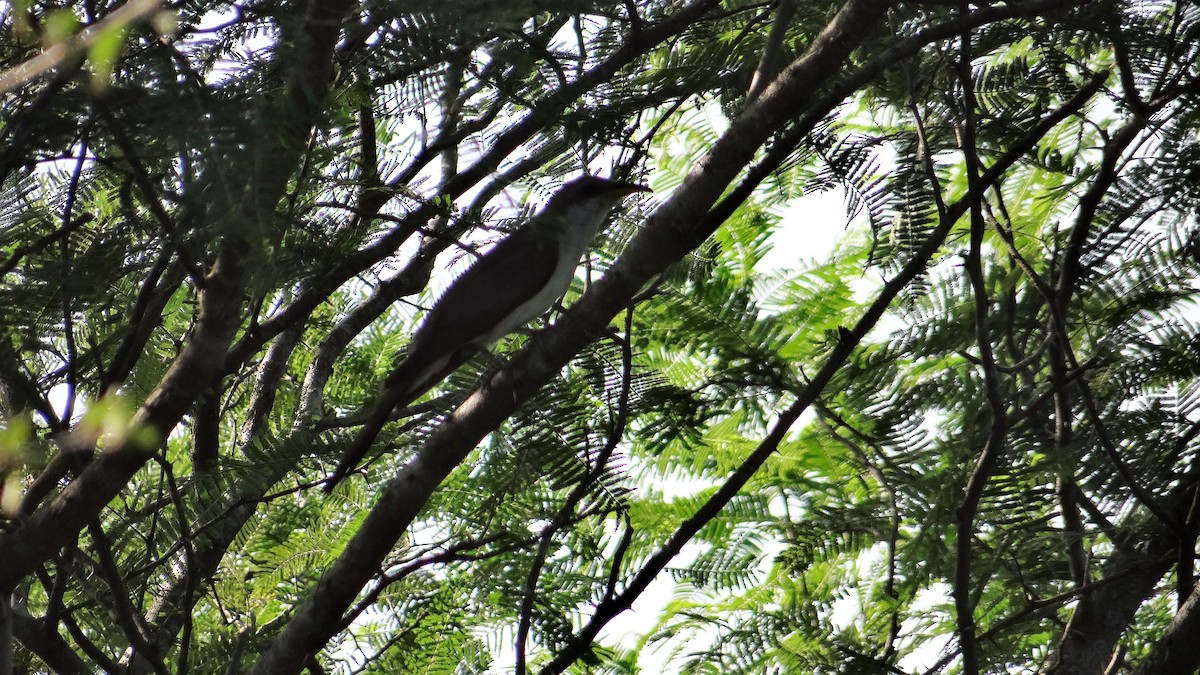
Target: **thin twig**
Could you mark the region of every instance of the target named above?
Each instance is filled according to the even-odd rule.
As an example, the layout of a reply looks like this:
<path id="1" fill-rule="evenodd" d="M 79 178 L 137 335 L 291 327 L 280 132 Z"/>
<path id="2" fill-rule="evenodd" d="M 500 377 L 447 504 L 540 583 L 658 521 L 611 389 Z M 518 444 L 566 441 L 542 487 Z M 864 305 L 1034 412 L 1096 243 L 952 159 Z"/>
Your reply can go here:
<path id="1" fill-rule="evenodd" d="M 1007 407 L 1001 388 L 1001 375 L 997 367 L 990 324 L 990 301 L 983 270 L 982 249 L 986 226 L 981 205 L 985 192 L 980 187 L 981 165 L 976 145 L 976 105 L 971 67 L 971 31 L 967 29 L 960 34 L 960 51 L 957 63 L 958 78 L 963 92 L 963 121 L 961 133 L 962 153 L 966 171 L 968 190 L 973 196 L 969 203 L 970 225 L 970 242 L 965 262 L 974 301 L 974 326 L 991 418 L 988 436 L 964 491 L 963 501 L 957 511 L 956 562 L 953 590 L 964 672 L 971 675 L 979 672 L 980 659 L 974 615 L 974 601 L 971 594 L 974 533 L 974 522 L 985 487 L 1003 451 L 1008 430 Z M 964 16 L 970 12 L 967 1 L 960 2 L 959 14 Z"/>
<path id="2" fill-rule="evenodd" d="M 516 674 L 522 675 L 526 673 L 526 645 L 532 622 L 532 613 L 536 600 L 537 584 L 555 534 L 570 523 L 579 504 L 602 477 L 612 456 L 624 434 L 628 419 L 628 409 L 632 380 L 632 331 L 633 307 L 629 306 L 625 314 L 624 336 L 618 340 L 622 351 L 621 384 L 611 426 L 606 443 L 596 457 L 595 463 L 564 501 L 554 519 L 541 533 L 539 545 L 529 572 L 520 610 L 515 649 L 516 657 Z M 632 532 L 627 530 L 618 549 L 617 561 L 613 564 L 618 566 L 628 546 L 626 540 L 632 538 Z M 610 599 L 616 582 L 614 576 L 618 571 L 615 565 L 611 570 L 605 598 Z"/>
<path id="3" fill-rule="evenodd" d="M 752 77 L 747 99 L 751 101 L 759 97 L 778 73 L 780 56 L 787 31 L 796 12 L 797 8 L 796 0 L 779 0 L 779 4 L 776 10 L 776 16 L 763 48 L 760 60 Z"/>

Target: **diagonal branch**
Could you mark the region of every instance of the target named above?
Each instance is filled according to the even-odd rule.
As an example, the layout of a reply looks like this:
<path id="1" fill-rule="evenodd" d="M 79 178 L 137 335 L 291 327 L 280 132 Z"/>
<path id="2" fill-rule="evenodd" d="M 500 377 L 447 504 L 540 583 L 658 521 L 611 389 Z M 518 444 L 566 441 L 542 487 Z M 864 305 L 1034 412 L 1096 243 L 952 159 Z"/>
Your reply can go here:
<path id="1" fill-rule="evenodd" d="M 1200 641 L 1194 639 L 1200 630 L 1200 588 L 1196 588 L 1186 599 L 1161 638 L 1156 641 L 1150 651 L 1133 671 L 1131 675 L 1156 675 L 1162 673 L 1194 673 L 1200 665 Z"/>
<path id="2" fill-rule="evenodd" d="M 88 675 L 95 672 L 93 667 L 81 658 L 58 632 L 47 630 L 43 622 L 27 614 L 23 607 L 13 607 L 11 615 L 13 636 L 27 649 L 40 659 L 56 673 L 76 675 Z"/>
<path id="3" fill-rule="evenodd" d="M 747 99 L 752 100 L 758 97 L 774 77 L 788 29 L 797 9 L 796 0 L 781 0 L 776 10 L 776 16 L 765 42 L 759 62 L 752 77 Z"/>
<path id="4" fill-rule="evenodd" d="M 46 49 L 40 54 L 0 74 L 0 96 L 36 80 L 61 67 L 84 53 L 99 40 L 140 21 L 150 18 L 159 11 L 163 0 L 130 0 L 126 4 L 113 11 L 101 21 L 85 28 L 76 35 Z"/>

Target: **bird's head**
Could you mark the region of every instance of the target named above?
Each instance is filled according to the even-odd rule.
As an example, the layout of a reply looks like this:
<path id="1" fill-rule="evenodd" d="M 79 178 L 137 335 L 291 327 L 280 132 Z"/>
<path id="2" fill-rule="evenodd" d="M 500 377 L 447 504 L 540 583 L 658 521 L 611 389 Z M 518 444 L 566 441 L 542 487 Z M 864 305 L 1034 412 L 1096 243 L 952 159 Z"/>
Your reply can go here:
<path id="1" fill-rule="evenodd" d="M 585 175 L 563 185 L 551 198 L 546 205 L 543 213 L 555 217 L 569 227 L 577 227 L 594 233 L 603 223 L 610 211 L 627 195 L 637 192 L 649 192 L 651 188 L 635 183 L 615 180 L 594 176 Z"/>
<path id="2" fill-rule="evenodd" d="M 563 185 L 554 198 L 566 201 L 580 202 L 595 199 L 601 199 L 608 200 L 614 203 L 626 195 L 638 192 L 651 192 L 649 187 L 635 183 L 610 179 L 597 176 L 585 175 Z"/>

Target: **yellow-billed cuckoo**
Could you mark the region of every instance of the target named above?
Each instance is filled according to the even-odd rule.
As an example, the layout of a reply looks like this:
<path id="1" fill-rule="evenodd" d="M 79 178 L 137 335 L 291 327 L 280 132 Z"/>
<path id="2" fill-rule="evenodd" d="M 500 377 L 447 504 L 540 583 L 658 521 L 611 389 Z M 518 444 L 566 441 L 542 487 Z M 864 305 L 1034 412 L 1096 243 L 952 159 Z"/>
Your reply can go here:
<path id="1" fill-rule="evenodd" d="M 549 310 L 568 288 L 582 256 L 612 210 L 625 195 L 650 190 L 642 185 L 585 175 L 564 185 L 530 221 L 497 244 L 456 279 L 428 312 L 412 340 L 407 356 L 386 378 L 380 398 L 324 487 L 327 493 L 358 464 L 394 410 L 412 402 L 479 351 Z"/>

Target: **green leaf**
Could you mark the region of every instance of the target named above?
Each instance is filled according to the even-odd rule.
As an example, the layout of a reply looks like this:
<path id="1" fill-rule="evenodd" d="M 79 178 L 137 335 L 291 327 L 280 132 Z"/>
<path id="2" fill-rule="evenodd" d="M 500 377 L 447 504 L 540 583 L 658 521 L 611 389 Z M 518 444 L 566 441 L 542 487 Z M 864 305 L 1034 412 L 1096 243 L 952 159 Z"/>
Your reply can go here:
<path id="1" fill-rule="evenodd" d="M 111 85 L 113 73 L 127 34 L 127 26 L 120 24 L 112 24 L 99 30 L 89 48 L 89 60 L 92 71 L 91 84 L 94 90 L 103 91 Z"/>

